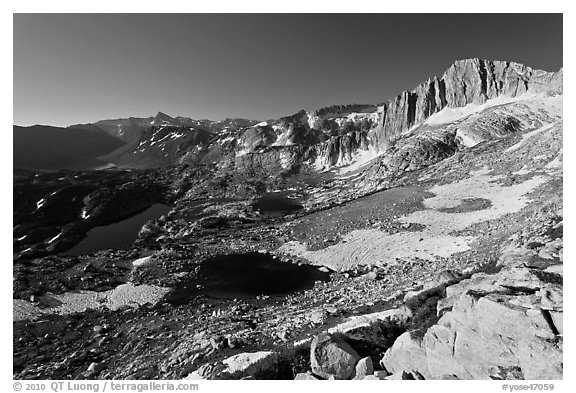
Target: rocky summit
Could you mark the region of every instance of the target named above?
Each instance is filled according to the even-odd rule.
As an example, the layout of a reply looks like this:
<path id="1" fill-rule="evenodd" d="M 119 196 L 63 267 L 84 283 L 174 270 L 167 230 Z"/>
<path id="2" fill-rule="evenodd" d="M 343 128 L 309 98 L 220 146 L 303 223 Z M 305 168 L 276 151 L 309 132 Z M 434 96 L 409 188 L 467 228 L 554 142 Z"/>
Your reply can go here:
<path id="1" fill-rule="evenodd" d="M 468 59 L 454 62 L 441 77 L 434 77 L 384 103 L 336 105 L 316 110 L 306 110 L 274 120 L 227 119 L 222 121 L 196 120 L 159 113 L 148 118 L 115 119 L 48 130 L 37 143 L 37 129 L 13 129 L 19 164 L 14 167 L 14 195 L 13 378 L 18 379 L 277 379 L 315 380 L 524 379 L 553 380 L 563 377 L 563 70 L 548 72 L 512 62 Z M 39 147 L 55 141 L 75 140 L 78 155 L 45 149 Z M 89 136 L 95 148 L 88 150 L 79 134 Z"/>

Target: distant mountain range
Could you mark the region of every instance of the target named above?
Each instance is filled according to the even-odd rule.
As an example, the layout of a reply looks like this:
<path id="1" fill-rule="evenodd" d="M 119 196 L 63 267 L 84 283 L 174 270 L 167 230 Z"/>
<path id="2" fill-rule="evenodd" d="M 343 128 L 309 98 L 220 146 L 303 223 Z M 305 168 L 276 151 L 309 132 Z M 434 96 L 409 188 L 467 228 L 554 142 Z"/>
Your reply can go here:
<path id="1" fill-rule="evenodd" d="M 261 160 L 279 165 L 287 171 L 297 170 L 304 165 L 319 171 L 359 164 L 378 157 L 398 140 L 422 127 L 428 119 L 446 108 L 462 108 L 470 105 L 477 106 L 502 97 L 509 99 L 527 94 L 562 94 L 563 70 L 552 72 L 538 70 L 513 62 L 468 59 L 456 61 L 440 78 L 435 77 L 381 105 L 346 105 L 332 106 L 313 111 L 302 111 L 290 116 L 262 122 L 244 119 L 227 119 L 222 121 L 196 120 L 184 117 L 172 117 L 160 112 L 154 117 L 107 120 L 61 128 L 44 126 L 14 127 L 14 167 L 47 169 L 70 168 L 82 169 L 110 163 L 120 167 L 137 168 L 165 167 L 185 163 L 213 164 L 229 160 L 240 162 L 254 160 L 255 154 Z"/>
<path id="2" fill-rule="evenodd" d="M 13 146 L 13 164 L 15 168 L 44 169 L 52 170 L 57 169 L 87 169 L 105 165 L 106 161 L 100 161 L 98 157 L 116 150 L 126 144 L 122 140 L 109 134 L 103 130 L 95 127 L 87 129 L 72 127 L 64 128 L 40 125 L 28 127 L 13 126 L 14 139 Z"/>

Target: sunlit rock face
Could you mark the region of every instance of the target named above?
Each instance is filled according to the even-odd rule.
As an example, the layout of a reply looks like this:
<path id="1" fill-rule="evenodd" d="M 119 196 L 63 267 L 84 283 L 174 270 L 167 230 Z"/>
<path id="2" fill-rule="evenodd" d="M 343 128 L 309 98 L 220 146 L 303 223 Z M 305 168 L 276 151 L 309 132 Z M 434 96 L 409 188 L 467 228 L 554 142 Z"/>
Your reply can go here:
<path id="1" fill-rule="evenodd" d="M 435 77 L 419 85 L 413 91 L 405 91 L 392 100 L 383 105 L 376 139 L 382 143 L 394 140 L 415 125 L 421 124 L 432 115 L 447 107 L 463 107 L 469 104 L 483 104 L 488 100 L 499 96 L 516 97 L 526 93 L 539 93 L 562 94 L 563 69 L 557 72 L 548 72 L 534 69 L 518 63 L 501 61 L 488 61 L 475 58 L 471 59 L 460 60 L 451 65 L 441 78 Z"/>

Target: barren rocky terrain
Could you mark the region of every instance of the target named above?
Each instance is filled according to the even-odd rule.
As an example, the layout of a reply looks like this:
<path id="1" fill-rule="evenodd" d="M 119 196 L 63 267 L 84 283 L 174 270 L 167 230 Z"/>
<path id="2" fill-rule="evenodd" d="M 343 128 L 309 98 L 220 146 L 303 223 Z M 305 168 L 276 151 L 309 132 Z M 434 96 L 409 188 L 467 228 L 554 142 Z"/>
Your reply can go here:
<path id="1" fill-rule="evenodd" d="M 122 149 L 122 164 L 136 154 L 138 167 L 143 166 L 146 148 L 170 150 L 171 166 L 151 169 L 114 169 L 102 171 L 15 172 L 14 287 L 14 379 L 561 379 L 563 375 L 563 325 L 562 72 L 549 73 L 513 63 L 472 59 L 455 63 L 441 78 L 432 79 L 383 106 L 340 107 L 284 118 L 273 124 L 246 123 L 238 139 L 229 129 L 215 139 L 219 154 L 206 142 L 207 155 L 200 154 L 197 142 L 181 148 L 178 126 L 161 131 L 150 123 L 147 139 L 129 138 L 141 152 Z M 140 228 L 135 242 L 124 247 L 70 256 L 64 253 L 93 228 L 127 218 L 157 203 L 169 204 L 170 211 Z M 279 200 L 280 207 L 267 212 L 262 195 Z M 337 128 L 348 118 L 355 129 Z M 328 135 L 330 121 L 339 135 Z"/>

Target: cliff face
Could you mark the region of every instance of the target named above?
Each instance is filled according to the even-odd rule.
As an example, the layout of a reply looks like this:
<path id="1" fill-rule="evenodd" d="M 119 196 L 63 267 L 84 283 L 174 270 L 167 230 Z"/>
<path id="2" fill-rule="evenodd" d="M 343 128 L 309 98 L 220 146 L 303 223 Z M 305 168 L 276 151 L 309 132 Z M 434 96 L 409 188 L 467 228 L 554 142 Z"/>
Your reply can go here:
<path id="1" fill-rule="evenodd" d="M 315 147 L 316 167 L 320 169 L 330 168 L 331 167 L 348 163 L 352 161 L 354 153 L 359 149 L 368 149 L 369 143 L 365 133 L 355 131 L 345 135 L 334 137 L 323 143 L 319 144 Z"/>
<path id="2" fill-rule="evenodd" d="M 527 93 L 539 93 L 562 94 L 563 69 L 558 72 L 548 72 L 534 69 L 518 63 L 501 61 L 489 61 L 478 59 L 466 59 L 457 61 L 447 70 L 441 78 L 433 78 L 419 85 L 412 91 L 406 91 L 383 105 L 377 129 L 372 133 L 374 142 L 379 148 L 384 149 L 392 142 L 415 125 L 420 124 L 432 115 L 447 107 L 463 107 L 469 104 L 484 104 L 487 100 L 501 96 L 514 97 Z"/>

